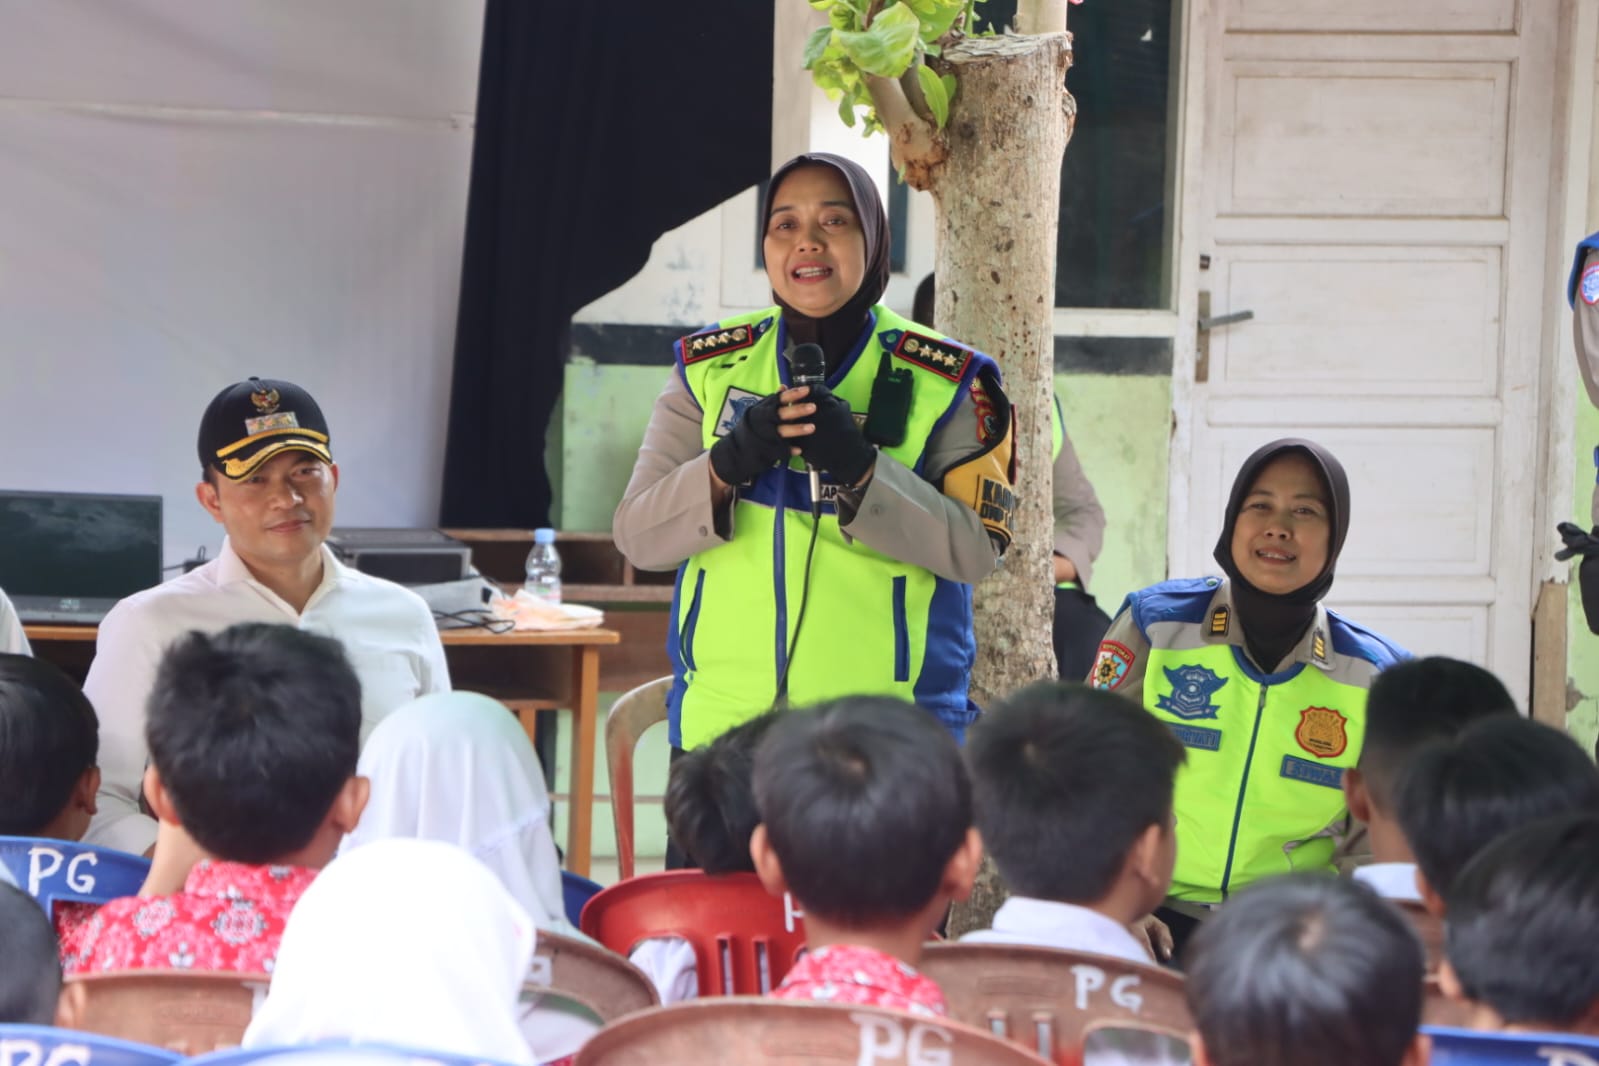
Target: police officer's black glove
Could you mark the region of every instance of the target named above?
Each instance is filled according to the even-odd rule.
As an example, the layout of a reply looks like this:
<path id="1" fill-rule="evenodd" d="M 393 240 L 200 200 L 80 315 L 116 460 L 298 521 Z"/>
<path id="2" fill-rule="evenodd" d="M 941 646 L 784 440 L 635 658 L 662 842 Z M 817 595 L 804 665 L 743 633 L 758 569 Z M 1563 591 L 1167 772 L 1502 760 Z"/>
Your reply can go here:
<path id="1" fill-rule="evenodd" d="M 802 457 L 817 469 L 829 473 L 836 482 L 852 487 L 861 480 L 876 458 L 876 451 L 866 440 L 855 420 L 847 401 L 836 396 L 824 386 L 813 386 L 807 400 L 816 404 L 816 410 L 809 420 L 815 427 L 813 434 L 798 439 Z"/>
<path id="2" fill-rule="evenodd" d="M 1561 522 L 1557 528 L 1566 546 L 1555 553 L 1555 559 L 1563 561 L 1578 556 L 1582 557 L 1577 576 L 1579 592 L 1586 620 L 1591 633 L 1599 634 L 1599 527 L 1591 533 L 1584 532 L 1581 528 L 1570 522 Z"/>
<path id="3" fill-rule="evenodd" d="M 777 394 L 771 394 L 745 409 L 728 435 L 717 440 L 710 450 L 711 465 L 718 478 L 730 485 L 740 485 L 755 479 L 776 463 L 787 460 L 792 452 L 790 442 L 779 435 L 779 404 Z"/>

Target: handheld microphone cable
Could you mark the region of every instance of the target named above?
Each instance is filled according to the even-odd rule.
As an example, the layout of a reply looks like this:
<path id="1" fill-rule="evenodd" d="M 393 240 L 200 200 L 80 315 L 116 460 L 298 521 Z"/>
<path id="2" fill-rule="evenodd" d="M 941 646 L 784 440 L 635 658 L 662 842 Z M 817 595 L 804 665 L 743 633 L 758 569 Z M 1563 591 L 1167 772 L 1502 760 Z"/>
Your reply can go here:
<path id="1" fill-rule="evenodd" d="M 802 581 L 802 591 L 793 636 L 786 651 L 782 673 L 779 677 L 774 704 L 781 704 L 787 696 L 787 680 L 797 646 L 808 600 L 811 569 L 820 524 L 821 502 L 819 475 L 815 467 L 807 461 L 812 522 Z M 815 387 L 825 385 L 826 370 L 824 353 L 820 346 L 813 343 L 798 344 L 787 353 L 792 387 L 807 386 Z"/>

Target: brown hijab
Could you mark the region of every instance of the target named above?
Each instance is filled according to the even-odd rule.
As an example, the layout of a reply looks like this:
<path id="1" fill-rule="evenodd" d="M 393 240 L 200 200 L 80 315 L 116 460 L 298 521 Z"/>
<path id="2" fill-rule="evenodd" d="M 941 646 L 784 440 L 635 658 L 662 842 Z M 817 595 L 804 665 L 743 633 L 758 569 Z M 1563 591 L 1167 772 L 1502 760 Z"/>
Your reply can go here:
<path id="1" fill-rule="evenodd" d="M 812 318 L 790 307 L 774 292 L 773 299 L 782 309 L 782 317 L 789 343 L 817 343 L 823 348 L 829 374 L 841 363 L 860 337 L 871 307 L 881 299 L 890 278 L 890 244 L 887 217 L 875 185 L 865 170 L 851 160 L 829 153 L 807 153 L 795 157 L 781 166 L 769 180 L 762 210 L 763 230 L 770 215 L 775 196 L 787 175 L 799 167 L 820 165 L 831 167 L 843 177 L 850 191 L 864 236 L 866 262 L 862 282 L 858 290 L 844 306 L 825 318 Z"/>

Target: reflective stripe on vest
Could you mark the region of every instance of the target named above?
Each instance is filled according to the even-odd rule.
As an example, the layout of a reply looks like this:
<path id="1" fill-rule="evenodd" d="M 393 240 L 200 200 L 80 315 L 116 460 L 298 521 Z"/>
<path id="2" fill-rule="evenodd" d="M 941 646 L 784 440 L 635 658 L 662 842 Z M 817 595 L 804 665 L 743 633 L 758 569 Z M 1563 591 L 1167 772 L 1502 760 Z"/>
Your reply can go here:
<path id="1" fill-rule="evenodd" d="M 1355 765 L 1364 737 L 1366 689 L 1332 679 L 1316 667 L 1300 662 L 1261 683 L 1242 660 L 1242 650 L 1226 643 L 1185 650 L 1151 649 L 1142 688 L 1147 709 L 1167 723 L 1188 752 L 1185 766 L 1179 770 L 1174 801 L 1179 846 L 1171 893 L 1177 899 L 1213 902 L 1261 877 L 1297 870 L 1330 870 L 1334 841 L 1322 833 L 1347 812 L 1341 786 L 1341 770 Z"/>
<path id="2" fill-rule="evenodd" d="M 732 540 L 688 559 L 679 571 L 668 650 L 676 676 L 668 702 L 671 743 L 687 749 L 702 745 L 771 706 L 791 643 L 804 590 L 805 563 L 812 525 L 807 474 L 798 458 L 775 468 L 740 490 L 734 509 Z M 914 700 L 951 725 L 964 726 L 973 716 L 967 694 L 975 647 L 971 629 L 971 588 L 883 555 L 858 541 L 844 541 L 832 500 L 837 487 L 823 474 L 821 527 L 818 531 L 801 638 L 788 674 L 788 699 L 797 706 L 850 694 L 884 694 Z M 744 405 L 787 385 L 780 355 L 784 332 L 775 308 L 718 323 L 717 330 L 750 329 L 759 339 L 734 352 L 680 364 L 686 384 L 703 410 L 702 439 L 707 448 L 728 431 Z M 954 407 L 987 357 L 975 353 L 957 381 L 911 361 L 896 359 L 894 365 L 915 373 L 905 442 L 879 451 L 920 472 L 928 439 Z M 911 322 L 877 305 L 863 349 L 829 376 L 829 388 L 864 417 L 882 352 L 894 348 Z"/>

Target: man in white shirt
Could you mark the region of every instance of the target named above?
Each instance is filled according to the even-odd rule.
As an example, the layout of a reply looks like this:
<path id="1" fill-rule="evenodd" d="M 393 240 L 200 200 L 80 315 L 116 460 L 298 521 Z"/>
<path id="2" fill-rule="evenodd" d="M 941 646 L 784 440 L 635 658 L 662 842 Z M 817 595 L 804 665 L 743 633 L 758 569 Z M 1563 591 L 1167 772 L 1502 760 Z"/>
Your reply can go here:
<path id="1" fill-rule="evenodd" d="M 31 654 L 31 649 L 22 625 L 12 603 L 2 590 L 0 590 L 0 652 L 27 655 Z"/>
<path id="2" fill-rule="evenodd" d="M 327 423 L 313 397 L 292 383 L 253 378 L 226 388 L 214 398 L 201 419 L 198 446 L 204 479 L 195 487 L 198 501 L 227 532 L 219 557 L 187 574 L 119 602 L 100 624 L 96 655 L 83 688 L 99 714 L 102 781 L 97 814 L 84 841 L 138 853 L 152 847 L 157 823 L 140 810 L 139 789 L 147 758 L 144 706 L 163 652 L 174 639 L 191 630 L 215 633 L 243 620 L 286 624 L 340 640 L 362 685 L 363 738 L 383 715 L 422 694 L 450 689 L 444 654 L 430 608 L 410 590 L 343 566 L 323 543 L 333 523 L 339 469 L 332 459 Z"/>
<path id="3" fill-rule="evenodd" d="M 966 747 L 978 830 L 1002 877 L 1015 894 L 997 910 L 990 929 L 966 934 L 962 942 L 1021 944 L 1090 952 L 1153 965 L 1146 936 L 1132 930 L 1163 901 L 1170 884 L 1177 849 L 1172 805 L 1175 775 L 1187 754 L 1165 725 L 1125 697 L 1075 684 L 1042 682 L 1024 688 L 991 709 L 971 727 Z"/>

